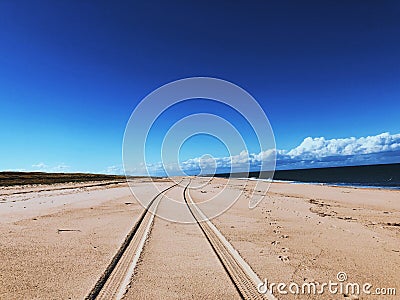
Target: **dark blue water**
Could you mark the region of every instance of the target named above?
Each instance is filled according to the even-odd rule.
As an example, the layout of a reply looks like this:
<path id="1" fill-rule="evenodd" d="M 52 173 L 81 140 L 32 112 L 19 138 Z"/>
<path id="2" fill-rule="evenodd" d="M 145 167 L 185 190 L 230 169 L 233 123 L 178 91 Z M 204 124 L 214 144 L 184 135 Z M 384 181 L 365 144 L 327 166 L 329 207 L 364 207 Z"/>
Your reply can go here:
<path id="1" fill-rule="evenodd" d="M 369 187 L 393 189 L 400 189 L 400 163 L 398 164 L 383 164 L 377 165 L 355 166 L 321 168 L 286 170 L 276 170 L 274 176 L 273 180 L 278 180 L 291 181 L 305 183 L 319 183 L 331 185 L 363 187 Z M 214 175 L 218 177 L 244 177 L 242 173 L 225 173 L 225 174 Z M 248 177 L 260 178 L 260 172 L 250 172 Z"/>

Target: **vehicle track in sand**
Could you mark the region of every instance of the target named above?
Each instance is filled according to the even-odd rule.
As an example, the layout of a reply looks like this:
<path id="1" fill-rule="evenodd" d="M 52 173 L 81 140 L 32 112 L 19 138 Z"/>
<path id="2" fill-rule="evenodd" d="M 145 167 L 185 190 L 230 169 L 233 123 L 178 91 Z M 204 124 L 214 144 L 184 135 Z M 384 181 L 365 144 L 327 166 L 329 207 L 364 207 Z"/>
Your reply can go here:
<path id="1" fill-rule="evenodd" d="M 156 195 L 151 201 L 127 236 L 125 240 L 107 268 L 85 299 L 122 299 L 129 288 L 135 268 L 152 227 L 154 215 L 160 202 L 167 191 L 179 186 L 182 181 L 165 189 Z M 212 222 L 208 220 L 204 214 L 191 198 L 189 191 L 190 181 L 183 189 L 183 199 L 187 206 L 190 213 L 199 227 L 235 288 L 242 299 L 277 299 L 270 293 L 264 294 L 259 293 L 257 287 L 262 282 L 258 276 L 215 226 Z"/>
<path id="2" fill-rule="evenodd" d="M 256 273 L 252 269 L 210 220 L 209 220 L 195 203 L 191 197 L 189 191 L 189 184 L 184 190 L 184 199 L 190 211 L 215 253 L 228 275 L 242 299 L 278 299 L 270 293 L 262 294 L 258 291 L 257 287 L 263 283 Z"/>
<path id="3" fill-rule="evenodd" d="M 136 223 L 126 237 L 124 241 L 109 265 L 85 299 L 89 300 L 98 299 L 121 299 L 124 295 L 128 287 L 137 262 L 143 249 L 144 244 L 149 234 L 154 218 L 154 214 L 151 212 L 156 212 L 159 203 L 166 192 L 171 189 L 179 185 L 179 182 L 163 190 L 152 199 L 141 215 Z"/>

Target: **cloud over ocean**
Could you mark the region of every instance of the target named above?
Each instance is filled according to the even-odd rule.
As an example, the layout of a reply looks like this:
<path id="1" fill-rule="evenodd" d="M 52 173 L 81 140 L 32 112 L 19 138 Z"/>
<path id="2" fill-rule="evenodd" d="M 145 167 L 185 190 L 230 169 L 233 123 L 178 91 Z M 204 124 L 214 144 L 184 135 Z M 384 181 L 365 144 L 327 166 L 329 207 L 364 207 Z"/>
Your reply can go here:
<path id="1" fill-rule="evenodd" d="M 248 153 L 245 149 L 238 154 L 226 157 L 214 157 L 210 158 L 195 157 L 182 162 L 178 165 L 171 165 L 159 163 L 148 165 L 149 172 L 153 175 L 163 175 L 165 169 L 171 176 L 176 171 L 180 169 L 189 175 L 210 172 L 229 172 L 232 167 L 232 171 L 238 171 L 247 170 L 250 166 L 250 171 L 258 171 L 261 163 L 271 161 L 276 154 L 276 169 L 290 169 L 335 166 L 362 165 L 370 164 L 391 163 L 400 162 L 400 134 L 392 134 L 386 132 L 378 135 L 362 137 L 357 138 L 353 137 L 333 139 L 327 139 L 323 137 L 307 137 L 295 148 L 288 150 L 275 150 L 273 149 L 258 153 Z M 132 170 L 132 173 L 141 173 L 145 171 L 144 167 L 140 170 Z"/>

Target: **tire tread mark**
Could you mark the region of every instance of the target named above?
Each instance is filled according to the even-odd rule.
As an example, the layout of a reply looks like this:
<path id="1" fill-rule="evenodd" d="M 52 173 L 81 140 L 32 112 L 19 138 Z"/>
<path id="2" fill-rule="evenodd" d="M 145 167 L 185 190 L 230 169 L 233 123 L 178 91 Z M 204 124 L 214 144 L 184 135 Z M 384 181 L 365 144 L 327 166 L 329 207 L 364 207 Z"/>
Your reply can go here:
<path id="1" fill-rule="evenodd" d="M 146 215 L 148 213 L 151 206 L 157 198 L 165 192 L 174 187 L 178 185 L 179 183 L 171 186 L 165 189 L 160 192 L 153 198 L 140 216 L 138 220 L 135 224 L 131 230 L 127 235 L 124 241 L 106 269 L 100 277 L 92 289 L 89 293 L 85 298 L 87 300 L 93 300 L 97 298 L 104 286 L 118 264 L 126 250 L 136 234 Z"/>
<path id="2" fill-rule="evenodd" d="M 184 199 L 188 208 L 210 245 L 236 289 L 242 299 L 277 299 L 271 295 L 264 295 L 258 292 L 256 286 L 230 252 L 223 243 L 206 222 L 201 222 L 189 203 L 186 196 L 186 195 L 189 184 L 184 191 Z"/>

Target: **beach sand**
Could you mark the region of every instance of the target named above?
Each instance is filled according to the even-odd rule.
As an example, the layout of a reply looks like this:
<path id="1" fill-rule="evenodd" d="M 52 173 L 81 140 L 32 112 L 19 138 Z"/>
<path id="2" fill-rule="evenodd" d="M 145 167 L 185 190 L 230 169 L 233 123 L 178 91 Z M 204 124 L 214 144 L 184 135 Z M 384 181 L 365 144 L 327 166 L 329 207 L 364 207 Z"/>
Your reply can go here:
<path id="1" fill-rule="evenodd" d="M 254 181 L 233 180 L 231 186 L 225 189 L 224 198 L 244 191 L 243 185 L 248 181 L 248 186 L 236 203 L 228 211 L 211 220 L 238 251 L 260 278 L 276 283 L 297 283 L 339 281 L 336 277 L 339 272 L 346 272 L 348 282 L 363 284 L 370 283 L 372 293 L 377 288 L 394 288 L 400 294 L 400 191 L 283 183 L 273 183 L 265 199 L 253 210 L 248 209 L 248 201 Z M 103 272 L 143 210 L 131 193 L 127 184 L 115 184 L 87 187 L 83 184 L 61 184 L 69 189 L 56 189 L 52 186 L 26 186 L 0 189 L 0 299 L 83 299 Z M 127 295 L 128 299 L 148 297 L 181 298 L 233 298 L 237 296 L 221 266 L 195 224 L 187 225 L 175 223 L 156 218 Z M 221 192 L 227 180 L 219 178 L 199 189 L 190 192 L 194 201 L 199 202 Z M 323 295 L 282 295 L 275 293 L 278 299 L 357 299 L 343 293 L 329 294 L 326 290 Z M 158 192 L 148 179 L 138 179 L 132 183 L 137 194 L 150 199 Z M 399 296 L 367 296 L 361 295 L 359 299 L 395 299 Z M 156 183 L 160 188 L 172 185 L 167 180 Z M 261 194 L 267 188 L 266 184 L 258 188 Z M 157 277 L 162 281 L 157 290 Z"/>
<path id="2" fill-rule="evenodd" d="M 344 271 L 349 279 L 343 283 L 359 283 L 361 287 L 365 283 L 370 283 L 373 287 L 369 290 L 374 293 L 376 288 L 396 288 L 397 294 L 400 290 L 400 191 L 325 186 L 321 185 L 281 183 L 272 183 L 266 198 L 253 210 L 247 209 L 249 193 L 256 182 L 248 181 L 247 190 L 231 209 L 213 220 L 214 223 L 253 268 L 260 278 L 276 283 L 284 283 L 288 285 L 293 282 L 300 286 L 306 282 L 338 282 L 337 274 Z M 213 183 L 200 191 L 192 191 L 193 198 L 200 201 L 209 197 L 212 193 L 216 194 L 224 185 L 225 179 L 214 179 Z M 344 299 L 345 293 L 330 294 L 326 291 L 321 295 L 282 295 L 275 293 L 278 298 L 289 299 Z M 359 299 L 396 299 L 396 296 L 374 296 L 361 294 Z M 235 180 L 232 195 L 236 189 L 243 189 L 244 180 Z M 355 296 L 347 299 L 357 299 Z M 225 197 L 230 194 L 227 190 Z"/>
<path id="3" fill-rule="evenodd" d="M 133 197 L 127 184 L 86 187 L 88 183 L 80 184 L 58 184 L 56 189 L 52 186 L 30 186 L 7 188 L 1 188 L 0 194 L 0 299 L 83 299 L 94 285 L 104 271 L 143 209 Z M 158 192 L 145 180 L 138 180 L 136 184 L 138 193 L 150 198 Z M 171 183 L 161 182 L 160 186 L 167 186 Z"/>

